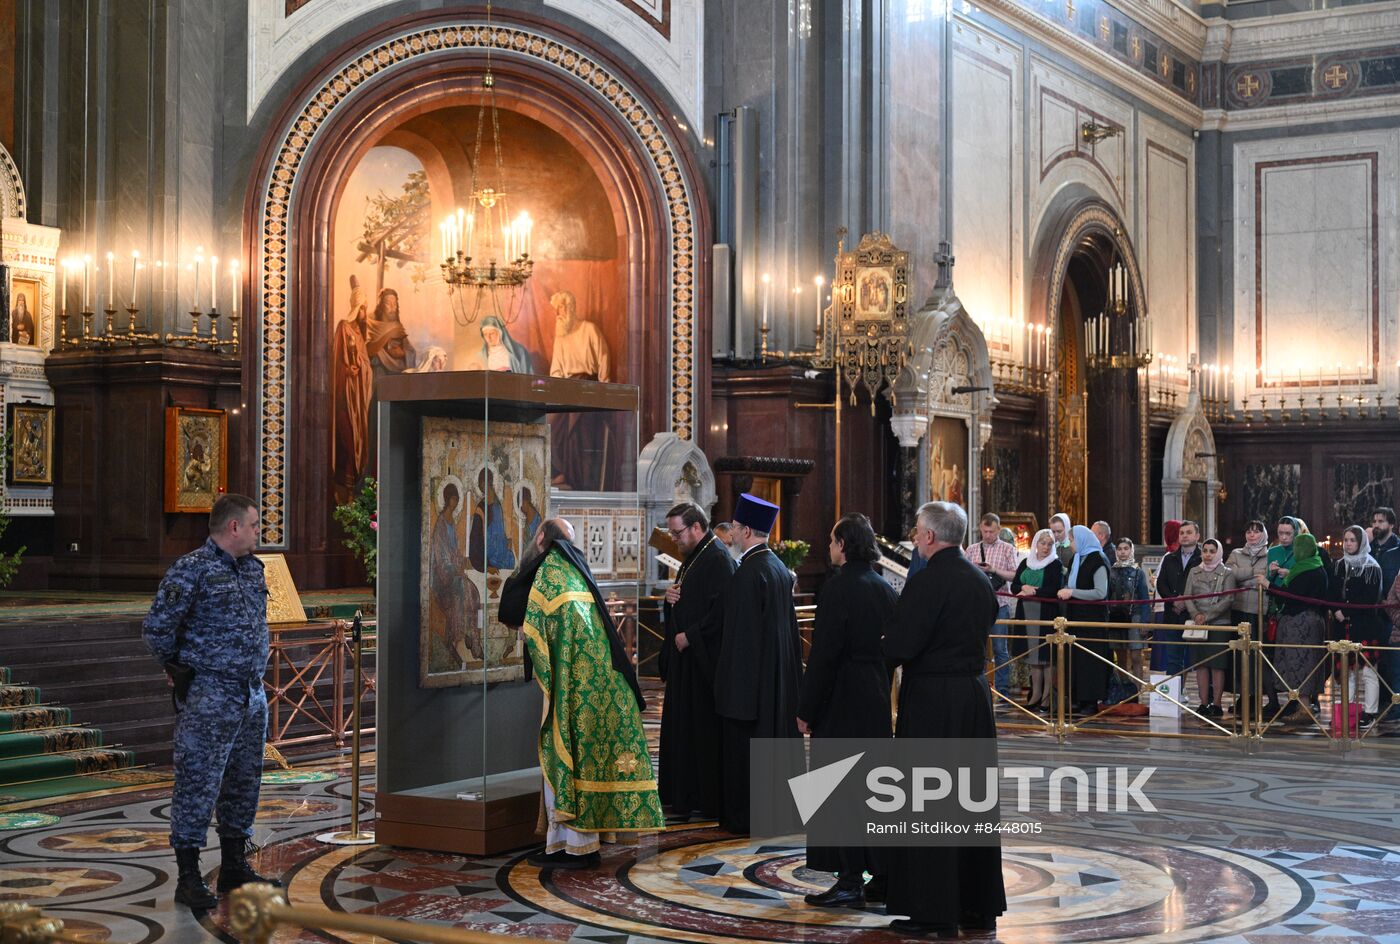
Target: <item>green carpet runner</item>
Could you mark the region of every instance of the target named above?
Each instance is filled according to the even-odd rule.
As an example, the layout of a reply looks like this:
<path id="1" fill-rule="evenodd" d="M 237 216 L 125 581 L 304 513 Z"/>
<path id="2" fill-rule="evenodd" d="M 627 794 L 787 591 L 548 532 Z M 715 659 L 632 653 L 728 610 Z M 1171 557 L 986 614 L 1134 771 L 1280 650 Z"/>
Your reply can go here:
<path id="1" fill-rule="evenodd" d="M 135 760 L 133 752 L 104 746 L 101 730 L 71 725 L 71 712 L 68 708 L 42 705 L 40 688 L 15 682 L 8 668 L 0 668 L 0 803 L 12 802 L 36 792 L 43 793 L 42 782 L 51 782 L 58 793 L 71 792 L 65 781 L 69 778 L 90 776 L 131 767 Z"/>

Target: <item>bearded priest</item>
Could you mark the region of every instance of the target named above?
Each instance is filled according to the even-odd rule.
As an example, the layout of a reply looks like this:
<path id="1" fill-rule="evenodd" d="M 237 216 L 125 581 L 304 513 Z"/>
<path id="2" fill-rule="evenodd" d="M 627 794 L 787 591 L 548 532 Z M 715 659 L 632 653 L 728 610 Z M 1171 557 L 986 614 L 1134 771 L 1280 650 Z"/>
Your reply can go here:
<path id="1" fill-rule="evenodd" d="M 527 651 L 526 672 L 533 675 L 544 694 L 544 710 L 538 737 L 538 755 L 543 776 L 544 812 L 547 825 L 545 849 L 528 860 L 539 867 L 586 869 L 600 864 L 600 842 L 623 841 L 664 828 L 664 820 L 641 717 L 645 703 L 632 665 L 583 554 L 572 544 L 573 528 L 565 519 L 553 518 L 543 522 L 518 569 L 503 588 L 499 612 L 502 624 L 520 627 Z"/>

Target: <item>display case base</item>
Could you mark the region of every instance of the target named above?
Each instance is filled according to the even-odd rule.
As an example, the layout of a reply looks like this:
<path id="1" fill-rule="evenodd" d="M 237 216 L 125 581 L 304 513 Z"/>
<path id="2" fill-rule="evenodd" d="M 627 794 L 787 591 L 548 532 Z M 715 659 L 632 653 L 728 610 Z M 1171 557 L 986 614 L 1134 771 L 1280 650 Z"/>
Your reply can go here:
<path id="1" fill-rule="evenodd" d="M 445 783 L 403 792 L 377 794 L 375 836 L 378 844 L 479 856 L 488 856 L 541 843 L 542 839 L 535 833 L 541 809 L 541 773 L 536 769 L 492 775 L 485 784 L 481 778 Z M 460 799 L 458 793 L 478 793 L 483 799 Z"/>

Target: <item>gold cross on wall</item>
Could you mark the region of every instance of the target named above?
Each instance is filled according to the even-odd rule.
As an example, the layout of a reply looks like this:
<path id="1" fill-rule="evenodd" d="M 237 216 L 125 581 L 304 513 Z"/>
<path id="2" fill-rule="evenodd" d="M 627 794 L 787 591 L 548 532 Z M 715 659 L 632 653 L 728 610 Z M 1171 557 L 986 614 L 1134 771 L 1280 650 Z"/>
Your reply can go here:
<path id="1" fill-rule="evenodd" d="M 1330 88 L 1335 90 L 1340 88 L 1349 81 L 1349 70 L 1339 64 L 1334 64 L 1324 75 L 1324 82 Z"/>
<path id="2" fill-rule="evenodd" d="M 1258 93 L 1262 86 L 1258 78 L 1252 74 L 1246 74 L 1238 79 L 1236 85 L 1236 91 L 1242 98 L 1251 99 Z"/>

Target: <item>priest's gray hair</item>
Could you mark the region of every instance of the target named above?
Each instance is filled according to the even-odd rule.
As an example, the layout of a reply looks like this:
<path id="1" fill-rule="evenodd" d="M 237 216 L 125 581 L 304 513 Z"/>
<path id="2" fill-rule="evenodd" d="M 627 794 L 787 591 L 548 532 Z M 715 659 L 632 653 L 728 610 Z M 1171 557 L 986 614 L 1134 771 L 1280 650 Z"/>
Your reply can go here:
<path id="1" fill-rule="evenodd" d="M 926 503 L 920 507 L 918 514 L 919 523 L 933 532 L 941 544 L 961 545 L 967 532 L 968 520 L 966 512 L 961 506 L 947 502 L 934 501 Z"/>

